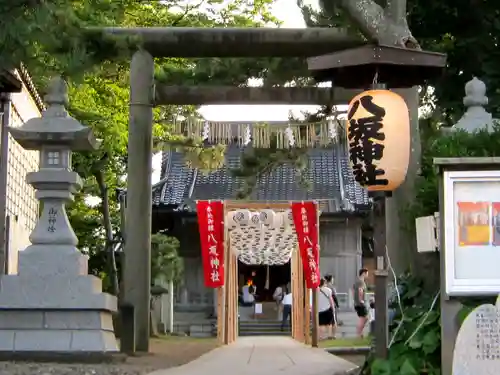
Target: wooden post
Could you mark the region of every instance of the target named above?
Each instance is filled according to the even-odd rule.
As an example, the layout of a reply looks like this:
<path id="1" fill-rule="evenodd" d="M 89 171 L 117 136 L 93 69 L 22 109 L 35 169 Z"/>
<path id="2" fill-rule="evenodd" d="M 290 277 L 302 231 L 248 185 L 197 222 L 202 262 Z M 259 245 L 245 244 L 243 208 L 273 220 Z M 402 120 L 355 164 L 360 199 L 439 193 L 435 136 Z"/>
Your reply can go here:
<path id="1" fill-rule="evenodd" d="M 312 297 L 312 334 L 311 343 L 312 347 L 318 347 L 319 343 L 319 332 L 318 309 L 318 288 L 313 288 L 315 289 L 311 289 Z"/>
<path id="2" fill-rule="evenodd" d="M 376 268 L 374 273 L 375 279 L 375 347 L 375 353 L 377 358 L 383 359 L 387 359 L 388 353 L 388 290 L 388 274 L 386 250 L 386 239 L 385 208 L 386 194 L 384 191 L 381 195 L 374 195 L 374 210 L 372 224 L 374 227 L 374 253 L 376 264 Z"/>
<path id="3" fill-rule="evenodd" d="M 169 280 L 168 285 L 168 316 L 167 331 L 171 334 L 173 333 L 174 319 L 174 284 L 172 280 Z"/>
<path id="4" fill-rule="evenodd" d="M 307 287 L 306 289 L 305 281 L 303 278 L 302 283 L 304 290 L 304 296 L 305 301 L 304 306 L 304 337 L 304 343 L 308 345 L 312 344 L 311 339 L 311 292 Z"/>
<path id="5" fill-rule="evenodd" d="M 224 299 L 223 319 L 222 323 L 223 327 L 223 344 L 229 344 L 229 317 L 230 315 L 229 310 L 230 304 L 229 300 L 231 291 L 230 264 L 230 254 L 228 232 L 229 232 L 224 224 L 224 280 Z M 228 207 L 224 203 L 224 221 L 228 210 Z"/>
<path id="6" fill-rule="evenodd" d="M 232 313 L 233 317 L 232 332 L 232 343 L 236 340 L 238 336 L 239 321 L 238 314 L 238 259 L 236 255 L 232 254 L 233 264 L 232 270 L 233 274 L 232 281 L 233 288 L 232 295 Z"/>
<path id="7" fill-rule="evenodd" d="M 292 254 L 291 263 L 291 280 L 290 285 L 291 283 L 292 301 L 292 315 L 290 320 L 291 324 L 291 331 L 293 339 L 297 339 L 297 325 L 295 324 L 296 314 L 295 315 L 296 310 L 296 306 L 295 302 L 296 294 L 298 293 L 297 288 L 298 271 L 299 267 L 299 261 L 300 263 L 298 252 L 294 251 Z"/>
<path id="8" fill-rule="evenodd" d="M 224 335 L 224 286 L 220 286 L 222 287 L 217 288 L 217 337 L 219 344 L 223 344 L 225 342 L 223 341 Z"/>
<path id="9" fill-rule="evenodd" d="M 318 288 L 311 289 L 312 297 L 312 323 L 313 327 L 312 332 L 312 347 L 318 347 L 319 343 L 319 328 L 318 305 Z M 316 214 L 317 221 L 316 223 L 317 239 L 319 242 L 320 236 L 320 231 L 319 227 L 320 217 L 319 205 L 316 202 Z"/>

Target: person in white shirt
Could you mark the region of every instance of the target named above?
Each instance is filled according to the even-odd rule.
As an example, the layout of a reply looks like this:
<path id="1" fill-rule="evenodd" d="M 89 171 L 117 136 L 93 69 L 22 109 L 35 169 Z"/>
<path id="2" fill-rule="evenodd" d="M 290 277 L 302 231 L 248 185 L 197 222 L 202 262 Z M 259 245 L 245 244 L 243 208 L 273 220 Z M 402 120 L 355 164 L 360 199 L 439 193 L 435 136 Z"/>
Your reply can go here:
<path id="1" fill-rule="evenodd" d="M 286 287 L 283 285 L 279 285 L 275 290 L 273 294 L 273 299 L 276 303 L 276 308 L 278 309 L 284 296 L 284 291 Z"/>
<path id="2" fill-rule="evenodd" d="M 283 331 L 285 326 L 287 324 L 289 317 L 291 322 L 292 304 L 292 293 L 287 291 L 285 287 L 284 295 L 281 301 L 282 307 L 282 316 L 281 331 Z"/>
<path id="3" fill-rule="evenodd" d="M 320 332 L 320 338 L 335 338 L 336 321 L 335 320 L 335 311 L 334 313 L 335 305 L 332 296 L 332 290 L 328 287 L 325 279 L 321 279 L 318 296 L 318 316 Z"/>
<path id="4" fill-rule="evenodd" d="M 252 286 L 247 284 L 242 287 L 242 296 L 243 304 L 249 306 L 247 305 L 251 305 L 255 302 L 255 298 L 254 295 L 250 289 L 251 287 Z"/>

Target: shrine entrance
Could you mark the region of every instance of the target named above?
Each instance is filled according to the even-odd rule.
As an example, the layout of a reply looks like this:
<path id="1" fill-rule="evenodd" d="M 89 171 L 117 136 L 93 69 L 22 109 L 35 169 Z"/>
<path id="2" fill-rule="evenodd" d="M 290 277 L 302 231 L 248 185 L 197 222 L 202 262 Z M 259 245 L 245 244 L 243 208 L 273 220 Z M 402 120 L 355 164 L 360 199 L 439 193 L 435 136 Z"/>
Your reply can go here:
<path id="1" fill-rule="evenodd" d="M 288 262 L 282 265 L 261 265 L 246 264 L 239 260 L 238 261 L 238 285 L 240 297 L 240 304 L 245 297 L 242 293 L 242 288 L 245 286 L 251 286 L 255 296 L 255 301 L 259 303 L 269 303 L 274 302 L 273 296 L 275 291 L 278 287 L 289 286 L 291 279 L 291 261 Z"/>
<path id="2" fill-rule="evenodd" d="M 217 316 L 217 336 L 220 344 L 229 344 L 235 341 L 238 336 L 239 318 L 239 289 L 241 276 L 239 269 L 248 271 L 253 283 L 259 278 L 257 269 L 266 272 L 272 267 L 289 267 L 289 286 L 293 296 L 291 324 L 292 337 L 299 342 L 316 345 L 318 329 L 317 324 L 311 327 L 311 291 L 305 287 L 305 281 L 302 262 L 299 255 L 297 238 L 289 203 L 265 203 L 224 201 L 225 255 L 225 285 L 217 290 L 218 311 Z M 317 323 L 317 318 L 312 320 Z"/>

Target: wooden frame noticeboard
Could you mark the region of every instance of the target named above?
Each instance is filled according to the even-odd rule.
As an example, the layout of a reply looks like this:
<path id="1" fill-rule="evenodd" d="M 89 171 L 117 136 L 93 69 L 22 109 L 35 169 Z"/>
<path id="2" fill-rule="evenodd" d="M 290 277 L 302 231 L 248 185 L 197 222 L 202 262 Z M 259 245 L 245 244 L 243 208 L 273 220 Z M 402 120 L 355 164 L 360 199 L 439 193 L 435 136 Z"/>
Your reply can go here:
<path id="1" fill-rule="evenodd" d="M 225 228 L 225 243 L 224 247 L 225 257 L 225 285 L 217 289 L 217 335 L 219 343 L 227 345 L 235 341 L 238 336 L 238 263 L 236 255 L 232 252 L 228 230 Z M 303 267 L 298 250 L 294 250 L 291 260 L 291 286 L 293 298 L 292 315 L 292 337 L 296 340 L 308 344 L 317 345 L 318 330 L 317 319 L 313 319 L 314 323 L 311 337 L 311 293 L 316 293 L 305 287 Z M 282 211 L 290 208 L 290 203 L 269 203 L 241 202 L 224 201 L 224 219 L 228 211 L 238 209 L 260 210 L 267 209 Z"/>

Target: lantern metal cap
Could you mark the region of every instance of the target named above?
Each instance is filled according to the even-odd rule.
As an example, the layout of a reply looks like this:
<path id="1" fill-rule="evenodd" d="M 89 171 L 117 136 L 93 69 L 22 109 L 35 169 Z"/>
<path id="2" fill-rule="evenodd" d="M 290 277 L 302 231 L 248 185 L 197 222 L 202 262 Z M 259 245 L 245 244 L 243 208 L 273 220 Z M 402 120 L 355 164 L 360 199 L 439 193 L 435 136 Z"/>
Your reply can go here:
<path id="1" fill-rule="evenodd" d="M 66 145 L 72 150 L 93 150 L 98 148 L 101 142 L 95 138 L 91 128 L 83 125 L 78 121 L 69 115 L 66 109 L 68 102 L 68 87 L 66 82 L 60 77 L 55 77 L 50 81 L 48 92 L 45 98 L 47 109 L 43 112 L 41 117 L 31 119 L 19 127 L 9 127 L 9 131 L 17 142 L 24 148 L 30 150 L 39 150 L 42 145 Z"/>
<path id="2" fill-rule="evenodd" d="M 319 56 L 307 58 L 308 69 L 317 81 L 332 81 L 336 87 L 351 88 L 369 88 L 373 82 L 374 76 L 377 75 L 378 81 L 387 84 L 388 88 L 399 88 L 410 87 L 421 84 L 426 80 L 439 77 L 446 65 L 446 55 L 434 52 L 403 48 L 387 45 L 372 44 Z"/>

